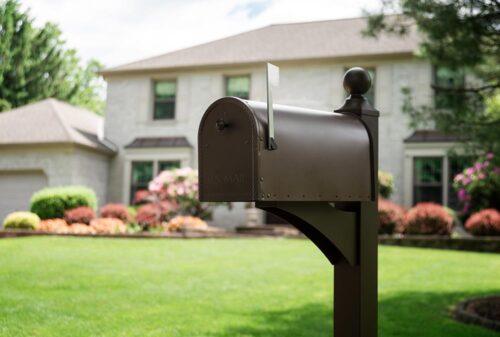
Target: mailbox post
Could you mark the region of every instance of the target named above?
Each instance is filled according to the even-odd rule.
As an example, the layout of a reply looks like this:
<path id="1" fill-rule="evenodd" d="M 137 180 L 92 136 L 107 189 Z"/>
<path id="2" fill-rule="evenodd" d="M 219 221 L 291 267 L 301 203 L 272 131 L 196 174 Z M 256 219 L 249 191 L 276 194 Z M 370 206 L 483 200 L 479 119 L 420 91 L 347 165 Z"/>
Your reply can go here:
<path id="1" fill-rule="evenodd" d="M 254 201 L 257 207 L 277 215 L 296 227 L 310 239 L 324 254 L 334 267 L 334 337 L 377 337 L 377 243 L 378 221 L 377 211 L 378 133 L 378 122 L 379 112 L 373 108 L 363 95 L 369 90 L 371 83 L 370 75 L 362 68 L 350 68 L 344 76 L 344 87 L 350 95 L 341 107 L 333 112 L 274 105 L 274 138 L 269 137 L 268 104 L 227 97 L 219 99 L 208 108 L 201 121 L 198 135 L 200 182 L 200 200 L 205 201 Z M 268 139 L 273 139 L 274 144 L 267 144 Z"/>

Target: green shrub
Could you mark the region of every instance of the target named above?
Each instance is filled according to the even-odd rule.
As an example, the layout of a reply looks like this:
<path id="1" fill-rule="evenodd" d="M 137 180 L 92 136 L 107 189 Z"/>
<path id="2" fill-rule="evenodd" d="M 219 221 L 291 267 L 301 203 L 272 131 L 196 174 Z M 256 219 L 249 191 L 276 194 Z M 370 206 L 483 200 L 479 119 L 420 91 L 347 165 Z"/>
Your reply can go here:
<path id="1" fill-rule="evenodd" d="M 82 206 L 87 206 L 95 210 L 97 205 L 97 199 L 94 191 L 86 187 L 80 186 L 65 186 L 61 187 L 45 188 L 35 193 L 31 199 L 31 211 L 37 214 L 41 219 L 62 218 L 64 217 L 64 212 L 71 209 Z"/>
<path id="2" fill-rule="evenodd" d="M 379 193 L 383 198 L 388 199 L 392 194 L 394 190 L 394 182 L 393 175 L 387 172 L 385 172 L 380 170 L 378 171 Z"/>
<path id="3" fill-rule="evenodd" d="M 15 212 L 8 214 L 3 223 L 3 228 L 20 229 L 36 229 L 41 221 L 39 215 L 29 212 Z"/>

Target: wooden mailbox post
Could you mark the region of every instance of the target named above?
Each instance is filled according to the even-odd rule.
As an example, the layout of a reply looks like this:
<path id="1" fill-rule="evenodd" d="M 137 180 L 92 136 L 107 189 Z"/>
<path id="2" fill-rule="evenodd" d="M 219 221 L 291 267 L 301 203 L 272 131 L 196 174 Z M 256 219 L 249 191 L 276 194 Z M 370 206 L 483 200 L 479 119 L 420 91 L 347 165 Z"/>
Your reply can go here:
<path id="1" fill-rule="evenodd" d="M 276 105 L 250 101 L 229 97 L 219 99 L 208 108 L 201 121 L 198 134 L 200 186 L 200 200 L 205 201 L 252 201 L 259 208 L 277 215 L 296 227 L 317 246 L 334 266 L 334 336 L 339 337 L 377 337 L 377 235 L 378 227 L 377 204 L 378 140 L 378 111 L 372 107 L 363 95 L 370 89 L 371 81 L 369 74 L 363 68 L 351 68 L 344 75 L 344 87 L 350 95 L 341 107 L 333 112 Z"/>

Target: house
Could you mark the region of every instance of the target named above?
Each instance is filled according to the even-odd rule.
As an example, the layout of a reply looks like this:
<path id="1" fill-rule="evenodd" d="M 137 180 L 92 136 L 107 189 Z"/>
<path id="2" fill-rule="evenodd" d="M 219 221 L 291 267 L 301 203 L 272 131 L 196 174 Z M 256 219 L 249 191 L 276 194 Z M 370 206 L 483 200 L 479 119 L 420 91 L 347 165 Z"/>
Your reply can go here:
<path id="1" fill-rule="evenodd" d="M 29 209 L 29 202 L 32 194 L 42 188 L 48 186 L 71 185 L 85 185 L 93 188 L 100 200 L 106 200 L 106 194 L 110 159 L 116 152 L 114 145 L 103 138 L 103 118 L 91 112 L 54 99 L 48 99 L 1 113 L 0 114 L 0 220 L 12 211 Z"/>
<path id="2" fill-rule="evenodd" d="M 435 81 L 448 81 L 449 73 L 436 71 L 430 63 L 415 56 L 419 41 L 415 26 L 405 38 L 384 35 L 376 39 L 362 37 L 361 32 L 365 25 L 364 18 L 272 25 L 211 42 L 105 70 L 103 74 L 108 84 L 105 135 L 118 146 L 117 156 L 112 160 L 109 187 L 109 199 L 129 202 L 135 191 L 144 187 L 147 181 L 165 167 L 180 166 L 197 166 L 197 129 L 201 116 L 210 103 L 221 96 L 230 95 L 265 102 L 266 94 L 264 63 L 269 61 L 280 67 L 280 86 L 274 96 L 276 103 L 331 111 L 340 105 L 346 96 L 342 86 L 342 77 L 346 69 L 352 66 L 363 66 L 372 74 L 374 84 L 367 96 L 381 112 L 380 123 L 380 168 L 393 174 L 395 179 L 394 200 L 408 206 L 420 201 L 433 200 L 448 205 L 454 202 L 451 184 L 452 175 L 462 166 L 447 157 L 448 150 L 454 143 L 454 139 L 432 131 L 413 131 L 408 128 L 406 116 L 402 112 L 403 97 L 402 88 L 411 89 L 414 104 L 433 104 L 434 99 L 431 84 Z"/>
<path id="3" fill-rule="evenodd" d="M 136 191 L 146 188 L 149 181 L 162 170 L 177 167 L 197 167 L 197 129 L 203 113 L 213 101 L 223 96 L 232 96 L 259 101 L 266 101 L 265 62 L 272 62 L 280 67 L 280 86 L 274 94 L 275 103 L 331 111 L 341 105 L 346 95 L 342 87 L 342 75 L 350 66 L 362 66 L 369 71 L 373 79 L 373 86 L 366 96 L 381 113 L 379 151 L 380 169 L 392 173 L 395 179 L 394 201 L 409 206 L 421 201 L 434 201 L 452 206 L 457 203 L 451 186 L 452 177 L 464 166 L 462 161 L 448 157 L 448 151 L 455 143 L 455 139 L 433 131 L 410 131 L 402 106 L 405 98 L 402 88 L 410 89 L 414 105 L 443 104 L 444 100 L 434 96 L 431 84 L 447 85 L 464 79 L 447 70 L 435 68 L 428 62 L 414 55 L 420 41 L 415 27 L 411 27 L 409 35 L 403 38 L 386 34 L 376 39 L 362 37 L 361 32 L 365 26 L 365 18 L 272 25 L 207 43 L 104 70 L 102 74 L 107 82 L 106 118 L 103 137 L 100 130 L 102 119 L 53 100 L 41 102 L 40 106 L 47 116 L 31 113 L 35 120 L 26 117 L 37 104 L 0 114 L 0 129 L 6 125 L 8 133 L 0 135 L 0 189 L 9 191 L 9 185 L 28 186 L 21 203 L 26 203 L 30 191 L 36 186 L 73 183 L 87 184 L 96 190 L 101 200 L 130 203 Z M 221 227 L 245 224 L 244 205 L 240 203 L 230 212 L 220 209 L 215 212 L 215 223 Z M 52 118 L 51 122 L 62 131 L 56 133 L 41 129 L 48 121 L 49 114 Z M 272 222 L 276 220 L 261 214 L 260 221 Z M 83 163 L 84 156 L 92 159 Z"/>

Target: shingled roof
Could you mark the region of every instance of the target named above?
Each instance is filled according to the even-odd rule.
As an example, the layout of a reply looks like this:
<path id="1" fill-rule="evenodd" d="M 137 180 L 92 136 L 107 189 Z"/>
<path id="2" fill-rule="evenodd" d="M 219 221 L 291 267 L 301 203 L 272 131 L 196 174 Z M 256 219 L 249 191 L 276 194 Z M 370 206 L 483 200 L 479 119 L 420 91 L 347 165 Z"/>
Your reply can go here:
<path id="1" fill-rule="evenodd" d="M 203 44 L 126 64 L 104 70 L 103 75 L 126 72 L 139 72 L 177 68 L 255 63 L 271 61 L 285 61 L 315 59 L 341 58 L 361 56 L 376 56 L 392 54 L 406 54 L 411 55 L 417 49 L 419 41 L 415 25 L 410 30 L 409 35 L 403 38 L 392 35 L 382 35 L 376 39 L 361 36 L 361 32 L 366 26 L 366 18 L 358 18 L 299 23 L 281 24 L 272 25 Z"/>
<path id="2" fill-rule="evenodd" d="M 115 145 L 103 138 L 103 118 L 87 110 L 50 98 L 41 101 L 0 113 L 0 146 L 5 145 L 40 144 L 70 143 L 77 144 L 107 153 L 114 153 L 116 149 Z"/>

